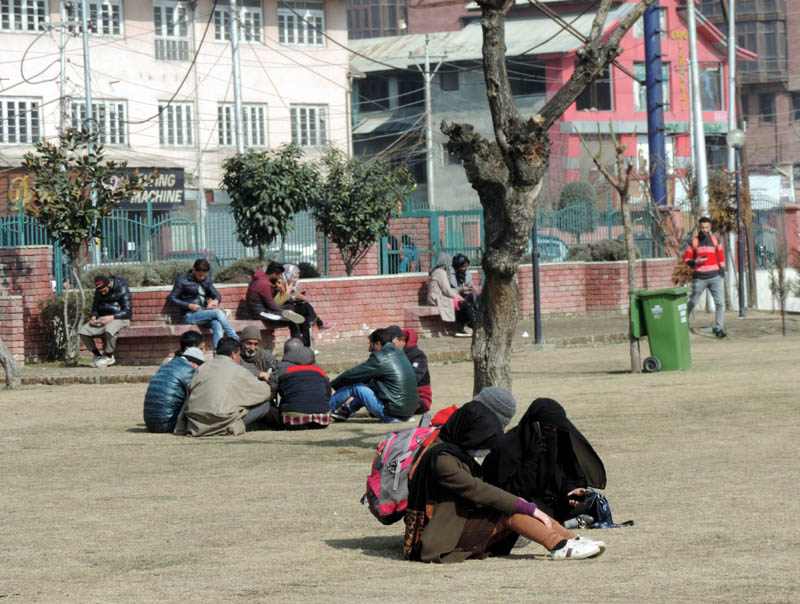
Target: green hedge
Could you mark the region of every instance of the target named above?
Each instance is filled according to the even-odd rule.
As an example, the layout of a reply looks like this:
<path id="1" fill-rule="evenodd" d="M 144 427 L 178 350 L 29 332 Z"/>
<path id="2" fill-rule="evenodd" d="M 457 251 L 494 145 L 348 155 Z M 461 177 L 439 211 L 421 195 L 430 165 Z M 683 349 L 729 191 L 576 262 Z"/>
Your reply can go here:
<path id="1" fill-rule="evenodd" d="M 63 312 L 65 301 L 65 294 L 41 300 L 39 306 L 41 314 L 41 320 L 44 333 L 49 343 L 47 355 L 49 361 L 64 361 L 66 349 L 66 334 L 63 321 Z M 79 324 L 89 319 L 93 296 L 93 288 L 85 292 L 85 301 L 80 314 L 81 318 Z M 73 317 L 75 310 L 79 308 L 79 297 L 77 291 L 73 291 L 69 295 L 70 312 Z"/>

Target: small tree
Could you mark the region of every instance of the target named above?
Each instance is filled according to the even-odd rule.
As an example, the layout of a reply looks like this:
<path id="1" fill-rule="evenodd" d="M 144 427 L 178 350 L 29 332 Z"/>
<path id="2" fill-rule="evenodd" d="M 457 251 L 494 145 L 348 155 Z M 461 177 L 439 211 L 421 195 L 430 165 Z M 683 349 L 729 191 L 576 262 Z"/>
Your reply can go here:
<path id="1" fill-rule="evenodd" d="M 318 180 L 318 175 L 314 167 L 302 162 L 303 151 L 295 145 L 284 145 L 278 149 L 259 152 L 251 151 L 231 156 L 223 163 L 224 175 L 221 184 L 231 198 L 231 207 L 236 221 L 238 238 L 245 246 L 257 248 L 259 259 L 264 260 L 266 248 L 280 236 L 283 247 L 287 233 L 292 229 L 292 218 L 295 213 L 308 209 L 315 197 L 315 190 Z"/>
<path id="2" fill-rule="evenodd" d="M 590 183 L 579 181 L 573 181 L 565 184 L 559 197 L 557 219 L 557 226 L 560 230 L 569 232 L 576 236 L 577 242 L 579 245 L 581 234 L 594 231 L 597 225 L 596 215 L 597 199 L 596 191 Z"/>
<path id="3" fill-rule="evenodd" d="M 607 181 L 618 193 L 621 207 L 627 255 L 628 269 L 628 299 L 631 300 L 634 292 L 638 289 L 636 275 L 636 256 L 637 252 L 634 238 L 629 199 L 631 174 L 635 165 L 631 158 L 626 158 L 627 146 L 620 143 L 617 138 L 613 129 L 613 125 L 609 122 L 609 132 L 615 154 L 616 168 L 616 174 L 612 175 L 602 161 L 602 138 L 598 127 L 598 139 L 600 147 L 597 154 L 593 155 L 583 137 L 578 133 L 582 144 L 590 154 L 595 165 Z M 631 365 L 631 373 L 641 373 L 641 367 L 639 339 L 634 337 L 630 321 L 629 324 L 629 338 Z"/>
<path id="4" fill-rule="evenodd" d="M 351 275 L 354 268 L 361 261 L 372 246 L 388 233 L 389 218 L 398 214 L 402 203 L 413 190 L 415 186 L 413 178 L 404 166 L 394 167 L 382 160 L 366 161 L 360 158 L 347 158 L 341 151 L 330 147 L 321 160 L 326 172 L 319 188 L 319 196 L 314 205 L 313 212 L 324 234 L 332 240 L 340 250 L 347 274 Z"/>
<path id="5" fill-rule="evenodd" d="M 19 369 L 15 359 L 6 346 L 0 337 L 0 366 L 4 368 L 6 386 L 10 389 L 16 388 L 19 384 Z"/>
<path id="6" fill-rule="evenodd" d="M 793 288 L 792 280 L 788 270 L 789 264 L 789 250 L 784 229 L 784 233 L 779 237 L 777 253 L 769 268 L 769 288 L 774 297 L 778 300 L 781 317 L 782 336 L 786 335 L 785 315 L 786 311 L 786 301 Z"/>
<path id="7" fill-rule="evenodd" d="M 63 318 L 67 342 L 65 360 L 67 365 L 77 365 L 79 349 L 77 329 L 81 317 L 78 311 L 70 312 L 70 308 L 82 309 L 85 297 L 79 276 L 78 265 L 80 253 L 89 240 L 101 236 L 101 219 L 109 214 L 121 201 L 142 190 L 148 181 L 137 174 L 131 178 L 120 177 L 117 172 L 127 166 L 126 162 L 105 161 L 103 147 L 99 144 L 97 134 L 85 129 L 68 129 L 61 138 L 58 146 L 46 141 L 36 142 L 34 152 L 25 153 L 22 166 L 34 176 L 32 199 L 26 210 L 37 217 L 38 221 L 56 240 L 66 253 L 71 280 L 78 293 L 80 303 L 76 306 L 68 304 L 70 289 L 65 290 L 67 299 L 64 305 Z"/>

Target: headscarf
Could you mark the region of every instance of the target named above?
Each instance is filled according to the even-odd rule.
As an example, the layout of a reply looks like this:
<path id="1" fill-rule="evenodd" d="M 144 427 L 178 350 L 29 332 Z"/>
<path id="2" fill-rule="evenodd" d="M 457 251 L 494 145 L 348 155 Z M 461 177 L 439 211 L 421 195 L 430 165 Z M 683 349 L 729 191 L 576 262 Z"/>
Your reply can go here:
<path id="1" fill-rule="evenodd" d="M 567 417 L 564 408 L 555 400 L 547 398 L 535 399 L 517 426 L 506 434 L 505 444 L 494 451 L 484 460 L 483 471 L 487 481 L 522 497 L 544 496 L 544 491 L 554 489 L 564 491 L 561 495 L 578 486 L 590 486 L 601 489 L 606 487 L 606 475 L 603 463 L 588 441 Z M 519 471 L 524 465 L 528 468 L 535 465 L 538 460 L 536 484 L 527 484 Z M 540 459 L 533 461 L 532 456 L 541 454 L 541 440 L 546 443 L 546 451 Z M 537 423 L 539 428 L 543 426 L 555 426 L 556 432 L 544 430 L 537 432 Z"/>
<path id="2" fill-rule="evenodd" d="M 459 253 L 452 259 L 452 268 L 453 268 L 457 286 L 464 286 L 466 279 L 466 274 L 469 264 L 469 258 L 463 254 Z M 466 267 L 462 268 L 462 267 L 466 262 Z"/>
<path id="3" fill-rule="evenodd" d="M 452 262 L 451 256 L 447 253 L 443 251 L 440 251 L 437 256 L 435 263 L 431 268 L 430 275 L 432 275 L 435 270 L 439 268 L 443 268 L 447 274 Z"/>
<path id="4" fill-rule="evenodd" d="M 406 342 L 406 347 L 414 347 L 418 345 L 418 341 L 419 337 L 417 333 L 414 329 L 407 328 L 402 330 L 403 338 Z"/>
<path id="5" fill-rule="evenodd" d="M 478 449 L 492 449 L 502 442 L 502 426 L 494 413 L 478 401 L 471 401 L 460 408 L 450 417 L 441 430 L 438 437 L 443 442 L 434 446 L 424 454 L 409 483 L 408 507 L 413 510 L 424 510 L 437 486 L 436 467 L 438 456 L 446 452 L 458 458 L 468 465 L 473 476 L 481 476 L 481 467 L 467 451 Z"/>

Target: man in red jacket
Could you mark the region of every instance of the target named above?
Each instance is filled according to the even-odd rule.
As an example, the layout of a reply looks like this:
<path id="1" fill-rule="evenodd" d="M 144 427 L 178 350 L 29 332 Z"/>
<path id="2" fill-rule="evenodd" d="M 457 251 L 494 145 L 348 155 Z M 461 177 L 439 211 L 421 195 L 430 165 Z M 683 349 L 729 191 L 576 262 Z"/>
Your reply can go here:
<path id="1" fill-rule="evenodd" d="M 724 278 L 725 264 L 724 253 L 721 245 L 711 230 L 711 219 L 705 216 L 699 219 L 699 229 L 698 236 L 694 237 L 687 248 L 684 255 L 684 262 L 694 269 L 694 278 L 692 291 L 688 306 L 688 314 L 690 315 L 705 290 L 709 288 L 715 307 L 715 325 L 712 331 L 718 339 L 728 338 L 723 329 L 724 315 Z"/>
<path id="2" fill-rule="evenodd" d="M 291 337 L 303 338 L 304 344 L 308 336 L 307 330 L 303 331 L 300 326 L 305 322 L 305 317 L 295 312 L 290 308 L 278 305 L 273 298 L 280 276 L 283 271 L 283 265 L 273 261 L 269 263 L 266 271 L 256 270 L 250 276 L 250 283 L 247 290 L 245 301 L 248 312 L 252 319 L 261 320 L 265 326 L 274 328 L 279 327 L 289 327 Z"/>

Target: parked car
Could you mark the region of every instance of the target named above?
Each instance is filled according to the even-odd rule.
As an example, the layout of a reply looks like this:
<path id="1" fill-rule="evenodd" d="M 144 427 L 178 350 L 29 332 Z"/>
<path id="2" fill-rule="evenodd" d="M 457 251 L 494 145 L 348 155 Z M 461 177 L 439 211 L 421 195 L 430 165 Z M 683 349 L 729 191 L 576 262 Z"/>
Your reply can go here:
<path id="1" fill-rule="evenodd" d="M 569 247 L 557 236 L 546 234 L 537 234 L 537 248 L 540 262 L 561 262 L 565 261 L 569 253 Z M 530 239 L 526 248 L 526 254 L 531 254 L 532 248 Z"/>

